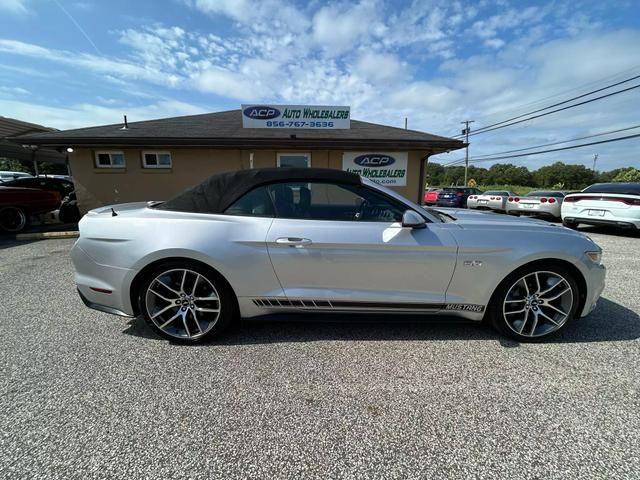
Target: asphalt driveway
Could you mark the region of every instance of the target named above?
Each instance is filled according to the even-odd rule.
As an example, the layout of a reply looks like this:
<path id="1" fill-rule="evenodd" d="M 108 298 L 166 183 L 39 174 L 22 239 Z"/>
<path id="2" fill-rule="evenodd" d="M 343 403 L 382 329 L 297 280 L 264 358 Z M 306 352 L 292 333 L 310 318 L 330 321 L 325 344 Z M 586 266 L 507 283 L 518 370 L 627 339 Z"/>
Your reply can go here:
<path id="1" fill-rule="evenodd" d="M 520 344 L 500 337 L 490 329 L 464 322 L 424 321 L 395 318 L 341 318 L 321 322 L 303 318 L 245 322 L 224 340 L 200 346 L 177 346 L 158 338 L 140 320 L 128 321 L 86 309 L 74 291 L 69 250 L 74 240 L 52 240 L 29 243 L 0 243 L 0 326 L 0 479 L 71 479 L 356 478 L 638 478 L 640 474 L 640 254 L 640 238 L 596 230 L 592 237 L 604 248 L 609 280 L 602 300 L 592 316 L 572 323 L 550 343 Z"/>

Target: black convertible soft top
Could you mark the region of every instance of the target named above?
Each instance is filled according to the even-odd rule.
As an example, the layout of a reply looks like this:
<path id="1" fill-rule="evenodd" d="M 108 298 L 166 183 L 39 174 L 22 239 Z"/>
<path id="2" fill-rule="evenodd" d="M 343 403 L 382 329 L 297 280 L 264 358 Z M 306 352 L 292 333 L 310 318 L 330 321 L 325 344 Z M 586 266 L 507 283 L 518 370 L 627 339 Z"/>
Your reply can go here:
<path id="1" fill-rule="evenodd" d="M 189 189 L 169 200 L 154 207 L 158 209 L 167 210 L 210 214 L 223 213 L 229 206 L 246 193 L 258 186 L 280 182 L 301 182 L 324 181 L 352 185 L 361 185 L 361 178 L 355 174 L 338 170 L 319 168 L 293 168 L 283 167 L 279 168 L 251 169 L 224 173 L 212 176 L 200 184 Z"/>

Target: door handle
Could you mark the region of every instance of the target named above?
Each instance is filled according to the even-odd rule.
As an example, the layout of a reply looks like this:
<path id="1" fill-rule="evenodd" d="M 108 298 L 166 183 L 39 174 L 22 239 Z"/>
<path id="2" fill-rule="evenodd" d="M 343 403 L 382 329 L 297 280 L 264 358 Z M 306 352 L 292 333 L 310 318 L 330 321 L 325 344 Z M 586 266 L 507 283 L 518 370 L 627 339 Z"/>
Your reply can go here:
<path id="1" fill-rule="evenodd" d="M 306 238 L 292 237 L 282 237 L 276 239 L 276 244 L 287 245 L 293 247 L 297 247 L 306 246 L 312 244 L 311 240 Z"/>

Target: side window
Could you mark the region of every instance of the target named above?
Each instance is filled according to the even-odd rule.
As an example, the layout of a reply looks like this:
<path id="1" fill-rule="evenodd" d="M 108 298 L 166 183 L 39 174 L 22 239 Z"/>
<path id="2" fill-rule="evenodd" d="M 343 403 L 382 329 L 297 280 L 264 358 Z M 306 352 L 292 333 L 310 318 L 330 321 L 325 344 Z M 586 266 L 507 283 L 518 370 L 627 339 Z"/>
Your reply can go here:
<path id="1" fill-rule="evenodd" d="M 247 216 L 270 217 L 274 217 L 274 213 L 273 204 L 265 187 L 258 187 L 245 194 L 226 209 L 224 213 L 228 215 Z"/>
<path id="2" fill-rule="evenodd" d="M 277 216 L 281 218 L 307 219 L 314 220 L 388 222 L 394 222 L 401 221 L 403 213 L 406 208 L 403 204 L 365 187 L 322 183 L 280 183 L 269 186 L 269 190 L 274 201 Z"/>

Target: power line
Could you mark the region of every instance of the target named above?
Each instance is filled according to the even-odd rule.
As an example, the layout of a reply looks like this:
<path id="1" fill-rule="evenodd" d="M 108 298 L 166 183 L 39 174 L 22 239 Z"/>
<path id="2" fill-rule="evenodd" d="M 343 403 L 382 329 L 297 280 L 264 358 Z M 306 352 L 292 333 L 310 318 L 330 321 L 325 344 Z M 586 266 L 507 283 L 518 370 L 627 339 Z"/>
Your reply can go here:
<path id="1" fill-rule="evenodd" d="M 490 118 L 502 114 L 508 114 L 515 113 L 525 108 L 536 108 L 535 106 L 549 100 L 563 96 L 567 94 L 595 86 L 604 82 L 611 82 L 618 78 L 628 74 L 640 68 L 640 64 L 633 67 L 619 72 L 615 74 L 606 76 L 594 81 L 583 84 L 577 87 L 570 88 L 549 96 L 539 98 L 536 100 L 507 109 L 495 111 L 491 113 L 487 114 L 486 118 Z"/>
<path id="2" fill-rule="evenodd" d="M 498 160 L 513 158 L 524 157 L 559 151 L 567 150 L 589 146 L 602 144 L 636 138 L 640 138 L 640 134 L 635 134 L 622 137 L 618 137 L 611 139 L 604 140 L 582 144 L 571 146 L 557 148 L 540 151 L 532 152 L 521 154 L 509 155 L 489 158 L 479 159 L 475 161 L 479 162 Z M 450 164 L 446 164 L 443 166 L 453 166 Z"/>
<path id="3" fill-rule="evenodd" d="M 471 158 L 472 160 L 496 155 L 500 155 L 519 152 L 539 148 L 557 145 L 592 138 L 635 129 L 640 128 L 640 125 L 635 125 L 635 126 L 612 130 L 589 135 L 580 137 L 573 138 L 568 140 L 559 141 L 523 148 L 499 152 L 488 154 L 477 155 Z"/>
<path id="4" fill-rule="evenodd" d="M 473 135 L 475 135 L 500 128 L 502 128 L 546 115 L 578 106 L 616 94 L 625 92 L 634 88 L 638 88 L 639 85 L 626 89 L 615 92 L 569 106 L 526 119 L 504 125 L 503 124 L 517 120 L 527 116 L 547 110 L 594 94 L 634 80 L 640 78 L 640 74 L 615 83 L 571 98 L 548 106 L 543 108 L 537 109 L 530 112 L 515 116 L 505 120 L 482 127 L 474 131 Z M 463 135 L 457 135 L 454 137 L 460 137 Z"/>
<path id="5" fill-rule="evenodd" d="M 635 126 L 612 130 L 575 138 L 544 144 L 542 144 L 524 148 L 486 154 L 474 156 L 469 160 L 475 160 L 484 159 L 485 157 L 489 157 L 493 158 L 501 155 L 534 149 L 566 143 L 612 134 L 630 130 L 640 128 L 640 124 Z M 462 164 L 465 160 L 463 157 L 444 164 L 444 166 L 452 166 L 458 164 Z"/>
<path id="6" fill-rule="evenodd" d="M 476 135 L 480 133 L 484 133 L 518 124 L 548 115 L 593 102 L 598 100 L 620 94 L 640 87 L 640 83 L 633 86 L 597 97 L 574 104 L 563 107 L 543 113 L 502 125 L 490 128 L 486 128 L 481 131 L 476 130 L 469 135 Z"/>

